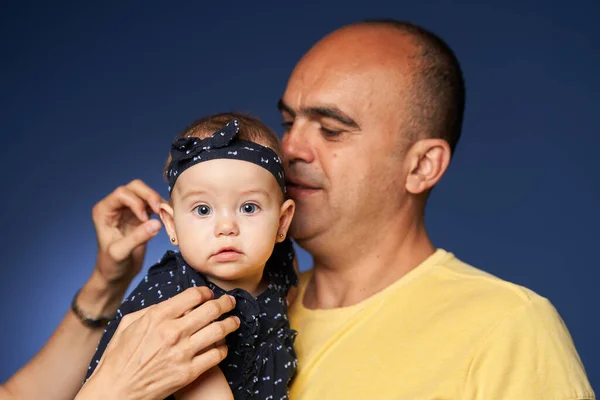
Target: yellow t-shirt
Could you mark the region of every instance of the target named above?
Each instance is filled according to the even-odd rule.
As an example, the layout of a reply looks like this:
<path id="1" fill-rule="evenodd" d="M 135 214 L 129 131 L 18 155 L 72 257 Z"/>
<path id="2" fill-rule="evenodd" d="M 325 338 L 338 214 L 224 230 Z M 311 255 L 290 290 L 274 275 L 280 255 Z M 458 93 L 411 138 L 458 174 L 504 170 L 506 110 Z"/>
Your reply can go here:
<path id="1" fill-rule="evenodd" d="M 301 274 L 298 296 L 288 311 L 292 328 L 298 331 L 295 346 L 299 361 L 298 373 L 292 384 L 290 396 L 292 400 L 333 399 L 421 400 L 446 399 L 470 399 L 553 400 L 596 399 L 568 330 L 549 301 L 528 289 L 509 283 L 464 263 L 448 252 L 438 249 L 432 256 L 401 279 L 369 298 L 353 306 L 335 309 L 309 310 L 302 305 L 304 293 L 312 271 Z"/>

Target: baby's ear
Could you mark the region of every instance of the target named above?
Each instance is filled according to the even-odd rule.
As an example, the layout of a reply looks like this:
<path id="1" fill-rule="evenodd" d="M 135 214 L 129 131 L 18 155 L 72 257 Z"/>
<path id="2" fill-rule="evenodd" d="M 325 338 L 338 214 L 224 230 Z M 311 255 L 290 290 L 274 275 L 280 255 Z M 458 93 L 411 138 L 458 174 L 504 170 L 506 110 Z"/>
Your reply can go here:
<path id="1" fill-rule="evenodd" d="M 291 199 L 287 199 L 289 200 L 285 200 L 280 209 L 279 228 L 277 232 L 277 242 L 281 242 L 285 239 L 295 211 L 295 202 Z"/>
<path id="2" fill-rule="evenodd" d="M 178 246 L 178 242 L 174 223 L 173 214 L 173 208 L 167 203 L 161 203 L 160 208 L 160 217 L 170 238 L 170 242 L 174 245 Z"/>

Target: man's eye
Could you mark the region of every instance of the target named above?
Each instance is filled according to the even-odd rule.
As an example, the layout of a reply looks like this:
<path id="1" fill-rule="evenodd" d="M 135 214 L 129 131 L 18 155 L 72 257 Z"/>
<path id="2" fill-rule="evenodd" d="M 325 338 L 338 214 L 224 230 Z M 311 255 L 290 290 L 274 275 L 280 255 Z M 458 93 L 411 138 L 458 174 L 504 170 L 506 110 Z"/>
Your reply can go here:
<path id="1" fill-rule="evenodd" d="M 340 135 L 343 131 L 339 131 L 327 129 L 328 128 L 321 127 L 321 130 L 324 136 L 331 137 L 335 137 Z"/>
<path id="2" fill-rule="evenodd" d="M 258 205 L 257 205 L 253 203 L 244 203 L 246 204 L 242 205 L 241 210 L 242 213 L 251 214 L 255 213 L 260 210 L 259 209 Z"/>
<path id="3" fill-rule="evenodd" d="M 293 125 L 293 121 L 283 121 L 281 125 L 284 129 L 285 132 L 289 131 L 292 127 Z"/>
<path id="4" fill-rule="evenodd" d="M 210 207 L 206 205 L 199 205 L 194 209 L 198 215 L 203 216 L 211 215 L 212 211 Z"/>

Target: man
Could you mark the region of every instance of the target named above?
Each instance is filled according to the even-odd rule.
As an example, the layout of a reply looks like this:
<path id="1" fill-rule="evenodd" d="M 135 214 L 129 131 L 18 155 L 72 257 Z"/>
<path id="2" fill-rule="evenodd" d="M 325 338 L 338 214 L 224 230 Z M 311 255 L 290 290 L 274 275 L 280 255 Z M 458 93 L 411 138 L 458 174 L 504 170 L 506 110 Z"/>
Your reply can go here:
<path id="1" fill-rule="evenodd" d="M 296 342 L 299 369 L 291 390 L 291 399 L 557 399 L 591 399 L 595 397 L 568 331 L 550 302 L 529 290 L 501 280 L 464 263 L 431 243 L 425 228 L 424 211 L 428 194 L 445 173 L 461 132 L 464 103 L 464 85 L 458 61 L 444 42 L 420 27 L 395 21 L 377 21 L 349 25 L 330 34 L 315 45 L 295 67 L 279 105 L 286 129 L 283 139 L 289 193 L 298 205 L 290 235 L 314 257 L 314 268 L 302 275 L 296 299 L 290 310 L 291 325 L 299 332 Z"/>
<path id="2" fill-rule="evenodd" d="M 291 233 L 297 243 L 313 255 L 314 269 L 302 274 L 298 292 L 290 310 L 291 326 L 299 332 L 295 343 L 300 367 L 291 388 L 292 399 L 590 399 L 595 397 L 568 332 L 552 305 L 535 293 L 492 276 L 461 262 L 450 253 L 432 245 L 424 225 L 424 210 L 428 194 L 445 172 L 460 135 L 464 102 L 464 86 L 459 65 L 450 49 L 438 38 L 419 27 L 391 20 L 356 24 L 339 29 L 321 40 L 305 55 L 294 70 L 280 104 L 286 130 L 283 140 L 289 195 L 295 199 L 297 207 Z M 116 219 L 117 210 L 138 208 L 139 222 L 148 220 L 140 211 L 154 202 L 148 194 L 141 195 L 126 188 L 97 204 L 106 218 Z M 109 264 L 143 252 L 139 245 L 152 237 L 134 229 L 113 242 L 127 244 L 113 249 L 111 257 L 98 259 Z M 107 248 L 101 246 L 99 254 L 107 254 Z"/>

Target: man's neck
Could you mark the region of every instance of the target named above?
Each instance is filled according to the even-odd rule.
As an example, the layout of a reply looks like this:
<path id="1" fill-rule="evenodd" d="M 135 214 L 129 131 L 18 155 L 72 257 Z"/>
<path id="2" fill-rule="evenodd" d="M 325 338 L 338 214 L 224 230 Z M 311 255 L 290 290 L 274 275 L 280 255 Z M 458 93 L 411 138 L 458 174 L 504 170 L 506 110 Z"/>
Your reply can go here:
<path id="1" fill-rule="evenodd" d="M 380 237 L 371 238 L 373 245 L 359 251 L 352 248 L 339 248 L 336 252 L 325 257 L 314 256 L 314 271 L 304 296 L 304 306 L 310 309 L 324 309 L 346 307 L 359 303 L 384 289 L 401 278 L 424 261 L 435 252 L 435 248 L 431 242 L 422 223 L 415 223 L 410 227 L 398 227 L 395 232 L 392 227 L 382 227 Z"/>

